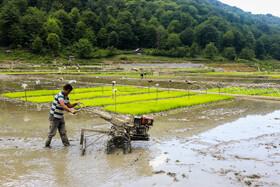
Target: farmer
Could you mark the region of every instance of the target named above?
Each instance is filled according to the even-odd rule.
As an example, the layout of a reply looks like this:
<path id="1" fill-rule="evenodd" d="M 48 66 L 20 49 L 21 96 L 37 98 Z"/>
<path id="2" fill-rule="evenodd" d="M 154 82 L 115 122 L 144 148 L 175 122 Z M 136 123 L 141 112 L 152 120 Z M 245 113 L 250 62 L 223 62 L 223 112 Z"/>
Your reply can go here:
<path id="1" fill-rule="evenodd" d="M 50 130 L 48 134 L 48 137 L 45 143 L 45 147 L 50 147 L 50 144 L 52 139 L 55 135 L 58 128 L 61 138 L 62 142 L 65 146 L 69 146 L 70 144 L 68 139 L 66 133 L 67 132 L 65 126 L 64 115 L 63 111 L 65 110 L 73 114 L 77 114 L 77 111 L 69 109 L 79 104 L 81 103 L 79 102 L 71 104 L 70 103 L 68 95 L 73 90 L 72 85 L 68 84 L 64 86 L 62 91 L 58 93 L 54 99 L 49 115 L 50 125 Z"/>

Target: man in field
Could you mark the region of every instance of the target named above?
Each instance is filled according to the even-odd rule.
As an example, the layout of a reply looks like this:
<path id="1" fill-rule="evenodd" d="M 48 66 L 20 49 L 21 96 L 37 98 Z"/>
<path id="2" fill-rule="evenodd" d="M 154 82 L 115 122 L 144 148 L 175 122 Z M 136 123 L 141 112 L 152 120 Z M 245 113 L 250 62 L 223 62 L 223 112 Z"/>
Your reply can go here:
<path id="1" fill-rule="evenodd" d="M 73 114 L 77 114 L 77 111 L 69 109 L 79 104 L 81 103 L 79 102 L 71 104 L 70 103 L 69 98 L 68 96 L 73 89 L 71 85 L 69 84 L 68 84 L 64 86 L 62 91 L 58 93 L 54 99 L 49 115 L 50 125 L 50 130 L 48 134 L 48 137 L 45 143 L 45 147 L 50 147 L 50 144 L 52 139 L 55 135 L 58 128 L 61 138 L 62 142 L 65 146 L 69 146 L 70 144 L 66 134 L 66 130 L 64 118 L 64 110 L 65 110 Z"/>

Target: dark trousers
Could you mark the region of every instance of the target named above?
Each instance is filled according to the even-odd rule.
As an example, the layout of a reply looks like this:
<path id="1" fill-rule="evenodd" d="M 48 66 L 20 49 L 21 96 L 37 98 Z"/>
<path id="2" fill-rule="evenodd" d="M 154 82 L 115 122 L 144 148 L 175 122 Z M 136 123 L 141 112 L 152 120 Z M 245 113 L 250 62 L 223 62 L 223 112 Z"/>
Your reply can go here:
<path id="1" fill-rule="evenodd" d="M 49 130 L 50 128 L 50 130 L 48 134 L 48 139 L 52 140 L 50 139 L 56 135 L 57 130 L 59 131 L 61 138 L 62 142 L 65 146 L 70 145 L 66 134 L 67 131 L 66 130 L 64 117 L 60 119 L 61 118 L 54 118 L 53 116 L 49 116 L 50 124 Z"/>

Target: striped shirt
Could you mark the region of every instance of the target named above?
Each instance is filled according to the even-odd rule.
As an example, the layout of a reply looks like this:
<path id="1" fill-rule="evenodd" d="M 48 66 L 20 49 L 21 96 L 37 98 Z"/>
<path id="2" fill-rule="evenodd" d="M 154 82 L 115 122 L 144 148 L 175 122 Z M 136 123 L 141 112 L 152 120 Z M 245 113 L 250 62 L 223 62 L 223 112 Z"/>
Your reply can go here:
<path id="1" fill-rule="evenodd" d="M 65 105 L 66 105 L 71 102 L 69 102 L 69 97 L 63 95 L 63 91 L 62 91 L 58 93 L 54 99 L 50 112 L 49 116 L 54 116 L 54 118 L 58 118 L 60 119 L 62 118 L 64 114 L 64 110 L 61 106 L 59 102 L 60 101 L 64 101 Z"/>

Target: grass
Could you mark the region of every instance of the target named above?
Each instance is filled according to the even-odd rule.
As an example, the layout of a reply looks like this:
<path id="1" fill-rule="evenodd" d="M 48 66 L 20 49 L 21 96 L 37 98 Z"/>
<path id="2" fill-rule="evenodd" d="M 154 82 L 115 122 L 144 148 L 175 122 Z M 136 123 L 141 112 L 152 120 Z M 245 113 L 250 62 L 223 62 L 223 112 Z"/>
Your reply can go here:
<path id="1" fill-rule="evenodd" d="M 43 96 L 56 95 L 60 90 L 37 90 L 35 91 L 26 91 L 27 98 L 28 97 Z M 94 92 L 98 92 L 102 91 L 102 87 L 93 87 L 91 88 L 78 88 L 74 89 L 75 94 L 79 93 Z M 23 91 L 21 92 L 15 92 L 2 94 L 2 96 L 12 98 L 18 98 L 25 97 L 25 92 Z M 138 90 L 138 88 L 137 87 L 133 87 L 128 86 L 124 87 L 113 87 L 116 88 L 118 91 L 123 92 L 133 92 Z M 103 87 L 103 91 L 112 91 L 112 87 Z"/>
<path id="2" fill-rule="evenodd" d="M 138 95 L 124 96 L 117 96 L 116 101 L 117 104 L 134 102 L 138 101 L 151 100 L 167 98 L 175 97 L 179 97 L 188 95 L 188 92 L 170 91 L 169 93 L 167 92 L 159 92 L 157 97 L 157 93 L 145 94 Z M 96 98 L 98 99 L 82 100 L 80 101 L 86 105 L 84 106 L 102 106 L 115 104 L 115 98 Z M 190 93 L 190 95 L 194 95 L 196 93 Z"/>
<path id="3" fill-rule="evenodd" d="M 157 102 L 153 100 L 154 101 L 144 101 L 126 104 L 117 105 L 116 108 L 116 112 L 126 114 L 139 115 L 153 113 L 161 112 L 179 108 L 193 106 L 207 103 L 211 103 L 219 101 L 228 100 L 235 98 L 231 96 L 220 95 L 208 94 L 207 96 L 205 95 L 195 95 L 190 97 L 190 99 L 187 97 L 176 98 L 159 100 Z M 108 106 L 103 108 L 106 111 L 110 111 L 115 112 L 115 106 Z"/>
<path id="4" fill-rule="evenodd" d="M 112 90 L 108 91 L 104 91 L 102 94 L 102 91 L 94 92 L 80 93 L 70 94 L 69 97 L 72 100 L 77 100 L 93 98 L 100 97 L 108 97 L 106 99 L 111 96 L 112 96 Z M 51 96 L 29 97 L 27 99 L 28 102 L 43 103 L 52 102 L 54 98 L 51 94 Z M 151 92 L 151 93 L 156 92 L 156 89 L 150 89 L 150 91 L 147 89 L 141 89 L 143 90 L 127 91 L 128 92 L 122 91 L 117 91 L 117 94 L 120 95 L 127 95 L 148 93 Z M 25 98 L 21 98 L 22 102 L 23 101 L 27 100 Z M 158 90 L 158 92 L 162 92 L 164 90 Z"/>

